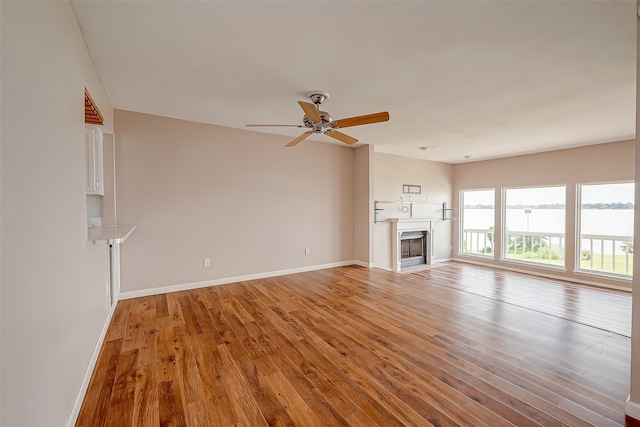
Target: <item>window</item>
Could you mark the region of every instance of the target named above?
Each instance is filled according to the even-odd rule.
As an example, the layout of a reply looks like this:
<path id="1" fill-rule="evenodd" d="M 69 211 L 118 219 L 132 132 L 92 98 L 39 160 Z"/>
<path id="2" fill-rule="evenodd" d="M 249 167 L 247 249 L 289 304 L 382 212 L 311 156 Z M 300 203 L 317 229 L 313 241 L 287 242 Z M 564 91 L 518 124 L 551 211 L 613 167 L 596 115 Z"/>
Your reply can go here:
<path id="1" fill-rule="evenodd" d="M 519 188 L 505 190 L 505 223 L 503 253 L 503 259 L 559 266 L 565 266 L 565 186 L 555 186 L 553 187 Z"/>
<path id="2" fill-rule="evenodd" d="M 634 183 L 619 183 L 580 185 L 578 194 L 580 198 L 578 219 L 580 240 L 578 269 L 594 272 L 632 276 L 633 256 L 634 212 L 634 201 L 635 187 Z"/>
<path id="3" fill-rule="evenodd" d="M 495 192 L 493 188 L 488 190 L 463 190 L 461 194 L 462 218 L 461 224 L 461 253 L 478 255 L 493 256 L 493 242 Z"/>

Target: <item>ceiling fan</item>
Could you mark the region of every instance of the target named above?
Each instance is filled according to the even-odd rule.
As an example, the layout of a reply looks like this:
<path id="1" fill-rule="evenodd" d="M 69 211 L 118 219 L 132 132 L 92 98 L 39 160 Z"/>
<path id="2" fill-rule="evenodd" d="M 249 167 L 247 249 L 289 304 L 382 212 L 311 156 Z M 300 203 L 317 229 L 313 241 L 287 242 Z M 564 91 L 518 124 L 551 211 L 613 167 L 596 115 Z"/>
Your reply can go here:
<path id="1" fill-rule="evenodd" d="M 247 124 L 246 127 L 289 127 L 308 128 L 310 129 L 290 142 L 285 147 L 291 147 L 296 145 L 314 133 L 326 135 L 350 145 L 355 144 L 359 140 L 336 130 L 342 128 L 388 121 L 389 119 L 389 112 L 383 112 L 335 120 L 326 112 L 319 109 L 320 104 L 330 97 L 328 93 L 311 92 L 307 96 L 313 103 L 299 101 L 298 103 L 304 112 L 303 125 L 280 125 L 258 124 Z"/>

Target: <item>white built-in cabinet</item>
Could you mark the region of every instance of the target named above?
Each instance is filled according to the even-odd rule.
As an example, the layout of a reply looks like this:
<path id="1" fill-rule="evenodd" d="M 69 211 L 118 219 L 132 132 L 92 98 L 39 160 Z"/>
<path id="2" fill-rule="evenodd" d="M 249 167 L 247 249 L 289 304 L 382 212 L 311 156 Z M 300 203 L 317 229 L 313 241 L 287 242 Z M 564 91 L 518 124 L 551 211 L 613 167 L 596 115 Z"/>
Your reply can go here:
<path id="1" fill-rule="evenodd" d="M 85 125 L 85 135 L 87 175 L 86 193 L 93 195 L 104 195 L 103 159 L 103 135 L 101 130 L 97 127 Z"/>

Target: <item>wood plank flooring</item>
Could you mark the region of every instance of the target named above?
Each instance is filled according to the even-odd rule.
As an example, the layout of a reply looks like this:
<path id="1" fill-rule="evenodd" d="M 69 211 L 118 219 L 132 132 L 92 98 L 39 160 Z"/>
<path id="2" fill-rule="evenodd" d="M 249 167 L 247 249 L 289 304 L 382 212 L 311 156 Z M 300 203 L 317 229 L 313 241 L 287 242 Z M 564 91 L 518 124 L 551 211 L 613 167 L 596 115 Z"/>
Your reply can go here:
<path id="1" fill-rule="evenodd" d="M 612 292 L 608 289 L 562 281 L 553 280 L 526 274 L 491 268 L 484 268 L 469 264 L 451 262 L 438 264 L 433 267 L 410 273 L 424 280 L 428 280 L 430 284 L 452 287 L 459 290 L 548 314 L 609 331 L 629 337 L 631 336 L 631 294 L 627 292 Z"/>
<path id="2" fill-rule="evenodd" d="M 612 291 L 557 293 L 566 284 L 459 263 L 451 262 L 436 268 L 406 275 L 357 267 L 343 267 L 122 301 L 117 306 L 76 425 L 94 427 L 111 426 L 429 426 L 624 426 L 624 404 L 629 392 L 630 338 L 611 330 L 630 322 L 625 313 L 602 324 L 598 308 L 606 304 L 630 304 L 630 294 Z M 545 298 L 551 307 L 564 304 L 566 312 L 580 313 L 580 317 L 559 316 L 556 310 L 542 310 Z M 509 294 L 509 299 L 492 297 L 490 292 Z M 505 281 L 519 284 L 504 291 Z M 526 302 L 535 298 L 540 306 L 532 307 Z"/>

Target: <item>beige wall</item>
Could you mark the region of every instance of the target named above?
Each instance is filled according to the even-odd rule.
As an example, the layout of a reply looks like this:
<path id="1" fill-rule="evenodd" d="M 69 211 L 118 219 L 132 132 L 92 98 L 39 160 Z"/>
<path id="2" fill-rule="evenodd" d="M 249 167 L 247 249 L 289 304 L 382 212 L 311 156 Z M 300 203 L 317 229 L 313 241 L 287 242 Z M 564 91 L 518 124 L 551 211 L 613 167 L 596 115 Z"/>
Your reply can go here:
<path id="1" fill-rule="evenodd" d="M 359 147 L 355 151 L 355 179 L 354 214 L 354 231 L 355 235 L 354 244 L 354 258 L 366 265 L 371 265 L 373 261 L 373 161 L 374 155 L 373 146 L 368 145 Z"/>
<path id="2" fill-rule="evenodd" d="M 413 196 L 415 201 L 426 201 L 428 196 L 430 201 L 437 202 L 446 202 L 450 207 L 451 199 L 452 165 L 379 153 L 375 153 L 374 160 L 374 199 L 380 201 L 400 201 L 404 184 L 422 185 L 422 194 Z M 374 225 L 374 260 L 376 268 L 391 269 L 391 224 L 384 218 L 401 217 L 405 216 L 400 211 L 400 205 L 380 205 L 386 210 L 377 215 L 380 221 Z M 439 221 L 434 223 L 433 240 L 433 257 L 436 262 L 448 259 L 450 255 L 451 235 L 451 221 Z M 431 205 L 415 205 L 414 217 L 441 217 L 442 205 L 435 204 Z"/>
<path id="3" fill-rule="evenodd" d="M 293 148 L 284 148 L 290 138 L 267 134 L 116 110 L 116 164 L 117 216 L 120 223 L 138 225 L 136 231 L 122 246 L 122 291 L 126 292 L 321 265 L 354 260 L 354 148 L 307 141 Z M 203 267 L 204 257 L 211 257 L 211 267 Z M 310 248 L 310 256 L 305 256 L 305 248 Z"/>
<path id="4" fill-rule="evenodd" d="M 577 184 L 582 183 L 613 182 L 634 180 L 634 141 L 625 141 L 557 151 L 486 161 L 455 165 L 453 169 L 454 212 L 458 213 L 459 194 L 462 189 L 477 189 L 496 188 L 496 206 L 501 206 L 501 188 L 558 185 L 566 185 L 566 242 L 574 242 L 576 231 L 576 196 Z M 460 221 L 454 226 L 454 253 L 456 259 L 467 260 L 577 280 L 621 287 L 630 287 L 629 281 L 604 278 L 574 272 L 575 249 L 573 244 L 567 244 L 566 257 L 566 271 L 557 269 L 541 268 L 501 261 L 497 258 L 500 251 L 496 250 L 496 259 L 492 260 L 458 254 L 459 248 Z M 497 235 L 501 232 L 500 209 L 496 209 L 495 229 Z"/>
<path id="5" fill-rule="evenodd" d="M 107 317 L 107 247 L 87 247 L 85 183 L 84 110 L 84 87 L 87 86 L 111 127 L 112 113 L 88 54 L 74 14 L 68 2 L 0 2 L 2 47 L 1 52 L 2 155 L 1 162 L 1 273 L 2 295 L 1 351 L 2 425 L 23 427 L 62 426 L 67 422 L 93 351 Z"/>

